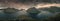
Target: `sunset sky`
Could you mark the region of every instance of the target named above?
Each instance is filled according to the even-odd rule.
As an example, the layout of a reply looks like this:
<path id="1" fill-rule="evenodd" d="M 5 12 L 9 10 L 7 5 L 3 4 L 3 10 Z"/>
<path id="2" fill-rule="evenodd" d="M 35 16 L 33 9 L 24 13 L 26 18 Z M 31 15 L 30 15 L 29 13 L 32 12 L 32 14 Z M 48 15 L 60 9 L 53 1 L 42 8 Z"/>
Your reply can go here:
<path id="1" fill-rule="evenodd" d="M 45 3 L 41 2 L 43 3 L 37 2 L 34 1 L 36 0 L 0 0 L 0 7 L 7 7 L 19 9 L 27 9 L 33 7 L 39 8 L 43 8 L 53 6 L 60 6 L 60 4 L 58 2 L 57 4 L 55 3 L 50 4 L 52 3 Z"/>

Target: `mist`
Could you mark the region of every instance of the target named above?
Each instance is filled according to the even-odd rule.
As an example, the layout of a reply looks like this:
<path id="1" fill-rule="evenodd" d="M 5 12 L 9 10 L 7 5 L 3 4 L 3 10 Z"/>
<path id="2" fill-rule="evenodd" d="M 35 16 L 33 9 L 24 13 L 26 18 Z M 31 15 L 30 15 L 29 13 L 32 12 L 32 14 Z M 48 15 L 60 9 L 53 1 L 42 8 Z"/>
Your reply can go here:
<path id="1" fill-rule="evenodd" d="M 39 11 L 41 12 L 39 13 L 38 13 L 36 18 L 39 19 L 48 19 L 50 17 L 55 17 L 58 13 L 58 11 L 56 12 L 50 12 L 52 9 L 52 11 L 59 10 L 60 10 L 60 1 L 58 0 L 0 0 L 0 9 L 3 9 L 1 10 L 0 11 L 0 20 L 4 20 L 7 19 L 5 20 L 12 19 L 19 19 L 18 16 L 19 18 L 22 14 L 22 16 L 27 16 L 29 19 L 30 15 L 29 17 L 29 12 L 26 11 L 30 8 L 36 7 L 35 8 Z M 14 12 L 16 13 L 8 14 L 4 13 L 4 10 L 8 8 L 13 8 L 18 10 L 20 11 Z M 56 8 L 51 8 L 51 6 L 55 6 L 59 8 L 54 9 Z M 31 17 L 31 19 L 35 19 L 33 18 Z M 21 10 L 22 9 L 24 10 Z M 40 9 L 41 9 L 41 10 L 40 11 Z M 59 11 L 59 13 L 60 13 L 60 12 Z"/>

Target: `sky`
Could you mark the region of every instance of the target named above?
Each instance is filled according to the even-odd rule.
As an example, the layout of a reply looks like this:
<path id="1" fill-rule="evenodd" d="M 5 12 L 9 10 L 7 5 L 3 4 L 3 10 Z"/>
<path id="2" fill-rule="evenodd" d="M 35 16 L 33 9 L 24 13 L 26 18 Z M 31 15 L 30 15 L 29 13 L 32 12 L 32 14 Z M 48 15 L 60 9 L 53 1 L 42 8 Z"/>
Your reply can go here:
<path id="1" fill-rule="evenodd" d="M 53 0 L 51 1 L 51 0 L 47 0 L 47 1 L 45 0 L 44 2 L 42 0 L 0 0 L 0 7 L 10 7 L 10 8 L 16 8 L 16 9 L 27 9 L 32 7 L 36 7 L 36 8 L 45 8 L 45 7 L 50 7 L 50 6 L 60 6 L 60 4 L 57 2 L 57 3 L 54 3 L 54 1 L 59 1 L 59 0 Z M 53 1 L 53 3 L 47 3 L 47 2 L 52 2 Z M 46 2 L 45 1 L 46 1 Z"/>

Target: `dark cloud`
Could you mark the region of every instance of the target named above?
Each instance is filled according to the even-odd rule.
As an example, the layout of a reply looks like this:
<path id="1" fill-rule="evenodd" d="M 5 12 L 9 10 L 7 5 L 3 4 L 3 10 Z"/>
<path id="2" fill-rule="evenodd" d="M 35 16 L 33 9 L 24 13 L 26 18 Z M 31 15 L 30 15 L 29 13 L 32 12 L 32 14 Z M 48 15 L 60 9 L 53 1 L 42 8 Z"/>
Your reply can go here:
<path id="1" fill-rule="evenodd" d="M 33 2 L 35 0 L 0 0 L 0 2 L 7 2 L 5 1 L 12 2 L 23 2 L 21 3 L 26 2 Z"/>
<path id="2" fill-rule="evenodd" d="M 59 2 L 59 0 L 0 0 L 0 2 L 6 2 L 6 1 L 10 2 L 21 3 L 28 3 L 31 2 L 29 3 L 38 2 L 49 2 L 47 3 L 55 2 Z"/>
<path id="3" fill-rule="evenodd" d="M 17 0 L 17 2 L 32 2 L 34 0 Z"/>
<path id="4" fill-rule="evenodd" d="M 33 3 L 38 2 L 41 3 L 39 2 L 43 3 L 47 3 L 45 2 L 50 3 L 60 3 L 60 1 L 58 0 L 14 0 L 19 3 L 21 2 L 22 3 Z"/>

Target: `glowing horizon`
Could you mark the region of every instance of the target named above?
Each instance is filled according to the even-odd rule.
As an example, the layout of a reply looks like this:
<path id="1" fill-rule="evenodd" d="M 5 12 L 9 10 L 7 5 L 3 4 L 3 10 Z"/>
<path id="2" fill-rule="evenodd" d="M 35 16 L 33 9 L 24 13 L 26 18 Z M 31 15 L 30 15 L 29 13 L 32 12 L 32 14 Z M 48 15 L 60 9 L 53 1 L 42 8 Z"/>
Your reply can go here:
<path id="1" fill-rule="evenodd" d="M 27 10 L 29 8 L 33 7 L 33 4 L 25 5 L 27 4 L 17 3 L 12 3 L 14 2 L 7 4 L 7 7 L 15 8 L 20 10 L 21 9 L 26 9 Z M 46 3 L 40 3 L 38 4 L 34 7 L 39 8 L 45 8 L 45 7 L 49 8 L 51 6 L 56 6 L 60 7 L 60 4 L 52 3 L 53 4 L 48 3 L 44 4 Z M 6 5 L 5 4 L 5 6 L 6 6 Z"/>

